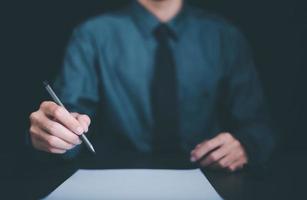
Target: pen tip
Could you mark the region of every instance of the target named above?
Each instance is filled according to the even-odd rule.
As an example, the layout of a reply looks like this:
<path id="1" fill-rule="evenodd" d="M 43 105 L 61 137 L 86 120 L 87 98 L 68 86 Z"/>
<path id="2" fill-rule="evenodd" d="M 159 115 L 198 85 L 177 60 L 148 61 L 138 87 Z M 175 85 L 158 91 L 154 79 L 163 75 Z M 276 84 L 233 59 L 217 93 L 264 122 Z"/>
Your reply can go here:
<path id="1" fill-rule="evenodd" d="M 92 146 L 91 149 L 94 154 L 96 154 L 96 152 L 94 148 Z"/>

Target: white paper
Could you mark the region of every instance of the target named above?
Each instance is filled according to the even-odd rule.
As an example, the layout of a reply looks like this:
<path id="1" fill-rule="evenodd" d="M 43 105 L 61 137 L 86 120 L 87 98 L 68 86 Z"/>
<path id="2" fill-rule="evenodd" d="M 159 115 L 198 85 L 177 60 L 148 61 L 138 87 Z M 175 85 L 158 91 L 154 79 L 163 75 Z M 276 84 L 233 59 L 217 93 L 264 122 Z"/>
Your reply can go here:
<path id="1" fill-rule="evenodd" d="M 208 200 L 218 200 L 222 199 L 199 169 L 189 170 L 168 170 L 146 169 L 130 169 L 120 170 L 79 170 L 62 184 L 45 199 L 51 200 L 55 199 L 72 200 L 86 199 L 87 200 L 97 199 L 106 200 L 199 200 L 203 199 Z"/>

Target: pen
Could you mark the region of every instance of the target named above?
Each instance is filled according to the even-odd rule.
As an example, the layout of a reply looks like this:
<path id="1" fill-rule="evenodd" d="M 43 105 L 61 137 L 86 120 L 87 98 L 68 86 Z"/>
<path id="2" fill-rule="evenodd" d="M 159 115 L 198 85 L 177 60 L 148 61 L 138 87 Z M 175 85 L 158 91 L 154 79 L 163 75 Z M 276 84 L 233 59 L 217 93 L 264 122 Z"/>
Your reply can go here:
<path id="1" fill-rule="evenodd" d="M 45 81 L 43 83 L 45 87 L 45 88 L 50 95 L 51 97 L 56 103 L 64 108 L 65 108 L 65 107 L 55 93 L 51 87 L 48 83 L 49 82 Z M 93 146 L 88 139 L 84 134 L 82 134 L 79 136 L 81 139 L 92 153 L 96 153 L 93 147 Z"/>

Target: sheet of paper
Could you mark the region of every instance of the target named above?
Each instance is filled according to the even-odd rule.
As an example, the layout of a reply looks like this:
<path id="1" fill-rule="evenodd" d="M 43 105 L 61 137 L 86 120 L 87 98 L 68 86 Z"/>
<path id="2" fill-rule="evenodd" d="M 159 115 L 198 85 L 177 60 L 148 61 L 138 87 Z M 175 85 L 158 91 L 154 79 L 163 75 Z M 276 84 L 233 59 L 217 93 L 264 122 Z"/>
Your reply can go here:
<path id="1" fill-rule="evenodd" d="M 122 200 L 199 200 L 203 199 L 208 200 L 218 200 L 222 199 L 199 169 L 187 170 L 168 170 L 146 169 L 128 169 L 124 170 L 79 170 L 62 184 L 45 199 L 49 200 L 68 199 L 77 200 L 81 199 Z"/>

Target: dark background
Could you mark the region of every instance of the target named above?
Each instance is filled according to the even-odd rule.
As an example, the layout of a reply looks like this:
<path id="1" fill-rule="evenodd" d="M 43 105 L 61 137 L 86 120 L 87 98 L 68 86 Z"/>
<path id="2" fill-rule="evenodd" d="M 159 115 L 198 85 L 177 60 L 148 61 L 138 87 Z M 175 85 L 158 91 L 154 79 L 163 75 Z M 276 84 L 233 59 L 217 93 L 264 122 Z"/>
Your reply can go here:
<path id="1" fill-rule="evenodd" d="M 46 0 L 42 1 L 11 1 L 2 6 L 1 17 L 4 21 L 1 26 L 1 91 L 1 133 L 0 157 L 22 160 L 26 162 L 29 151 L 25 144 L 25 136 L 29 126 L 28 115 L 38 108 L 40 102 L 48 98 L 41 83 L 45 79 L 52 80 L 61 66 L 62 60 L 66 45 L 74 27 L 90 17 L 127 4 L 128 0 L 65 0 L 59 1 Z M 264 1 L 246 0 L 190 0 L 191 4 L 216 12 L 237 25 L 247 37 L 252 47 L 258 70 L 275 120 L 278 128 L 279 150 L 288 151 L 306 149 L 307 133 L 305 129 L 307 108 L 306 109 L 307 92 L 305 88 L 306 84 L 306 62 L 304 58 L 306 52 L 307 21 L 306 8 L 303 1 L 282 1 L 268 0 Z"/>

